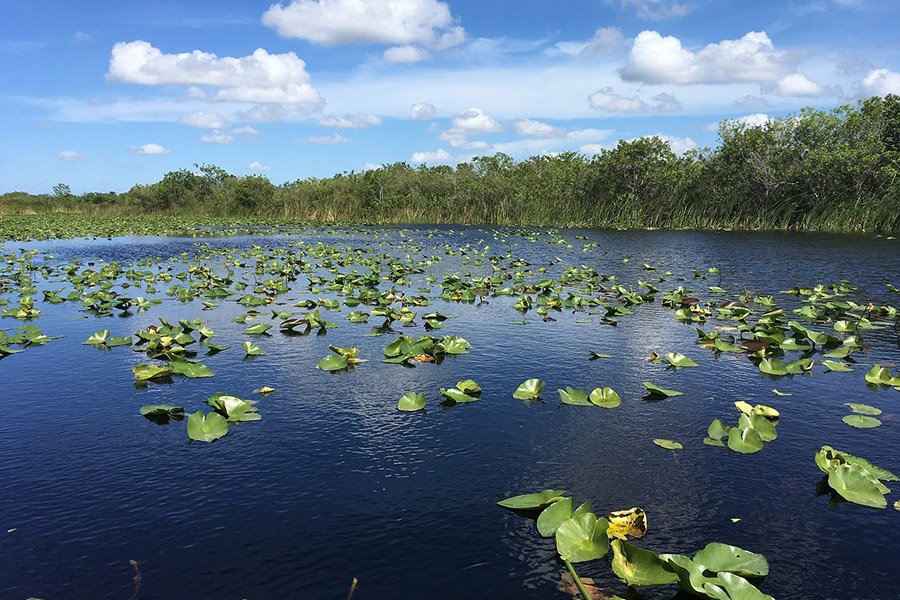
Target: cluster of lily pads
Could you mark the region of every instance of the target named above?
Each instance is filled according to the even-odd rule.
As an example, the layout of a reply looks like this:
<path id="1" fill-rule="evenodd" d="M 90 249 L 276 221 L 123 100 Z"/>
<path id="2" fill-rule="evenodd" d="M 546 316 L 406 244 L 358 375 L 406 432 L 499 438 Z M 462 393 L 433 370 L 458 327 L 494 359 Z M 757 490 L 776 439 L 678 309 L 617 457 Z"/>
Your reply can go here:
<path id="1" fill-rule="evenodd" d="M 451 388 L 440 388 L 439 392 L 444 398 L 443 406 L 451 406 L 457 404 L 463 404 L 475 402 L 481 399 L 482 389 L 480 385 L 475 381 L 470 379 L 458 381 L 455 387 Z M 427 402 L 425 393 L 412 391 L 402 395 L 398 402 L 398 410 L 405 412 L 413 412 L 421 410 L 425 408 Z"/>
<path id="2" fill-rule="evenodd" d="M 745 454 L 755 453 L 762 450 L 764 443 L 774 441 L 777 437 L 776 426 L 779 420 L 779 412 L 774 408 L 760 404 L 753 406 L 743 401 L 738 401 L 733 404 L 740 413 L 737 425 L 729 427 L 717 418 L 710 425 L 703 443 L 713 446 L 726 446 L 733 451 Z M 726 442 L 722 442 L 723 438 L 727 438 Z"/>
<path id="3" fill-rule="evenodd" d="M 537 531 L 543 538 L 554 538 L 557 554 L 567 568 L 578 590 L 585 599 L 594 598 L 573 565 L 600 559 L 612 551 L 611 567 L 614 574 L 628 587 L 644 587 L 676 585 L 686 594 L 718 600 L 773 600 L 771 596 L 764 594 L 750 580 L 768 576 L 769 566 L 765 557 L 738 547 L 716 542 L 710 543 L 691 557 L 681 554 L 658 554 L 630 543 L 629 538 L 642 539 L 648 530 L 647 514 L 639 507 L 598 516 L 591 502 L 585 502 L 576 508 L 572 496 L 564 496 L 565 490 L 546 489 L 539 492 L 514 496 L 501 500 L 498 504 L 523 516 L 535 518 Z M 610 600 L 624 600 L 616 594 Z"/>
<path id="4" fill-rule="evenodd" d="M 234 396 L 225 394 L 214 394 L 206 399 L 205 403 L 214 409 L 208 413 L 199 410 L 189 415 L 187 419 L 187 434 L 190 439 L 201 442 L 210 442 L 225 436 L 229 431 L 229 427 L 237 423 L 262 419 L 254 402 Z M 184 406 L 151 404 L 140 407 L 140 414 L 149 420 L 160 425 L 168 424 L 171 420 L 182 421 L 185 415 Z"/>

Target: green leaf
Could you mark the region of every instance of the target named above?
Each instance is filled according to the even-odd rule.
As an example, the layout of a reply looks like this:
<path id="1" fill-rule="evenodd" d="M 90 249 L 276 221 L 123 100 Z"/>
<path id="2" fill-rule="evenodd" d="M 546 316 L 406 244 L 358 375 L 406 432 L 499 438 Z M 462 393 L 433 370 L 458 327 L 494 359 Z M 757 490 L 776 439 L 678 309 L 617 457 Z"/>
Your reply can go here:
<path id="1" fill-rule="evenodd" d="M 500 501 L 497 504 L 506 508 L 517 510 L 530 510 L 543 508 L 554 502 L 561 500 L 566 490 L 546 489 L 539 492 L 513 496 Z"/>
<path id="2" fill-rule="evenodd" d="M 115 336 L 107 339 L 106 346 L 110 348 L 121 346 L 132 345 L 132 340 L 131 336 Z"/>
<path id="3" fill-rule="evenodd" d="M 700 595 L 705 595 L 703 587 L 706 583 L 714 583 L 719 580 L 715 577 L 706 576 L 707 570 L 704 565 L 694 561 L 686 556 L 678 554 L 662 554 L 658 557 L 667 564 L 671 570 L 677 574 L 679 586 L 683 591 L 693 594 Z"/>
<path id="4" fill-rule="evenodd" d="M 698 367 L 699 365 L 694 361 L 685 355 L 675 352 L 670 352 L 665 355 L 665 359 L 675 368 Z"/>
<path id="5" fill-rule="evenodd" d="M 98 346 L 106 344 L 107 339 L 109 338 L 110 332 L 109 330 L 99 330 L 91 335 L 83 344 L 86 345 L 91 345 Z"/>
<path id="6" fill-rule="evenodd" d="M 853 370 L 846 363 L 835 361 L 826 360 L 822 363 L 830 373 L 834 371 L 840 372 L 852 372 Z"/>
<path id="7" fill-rule="evenodd" d="M 440 394 L 449 400 L 458 403 L 471 403 L 479 400 L 479 398 L 468 394 L 456 388 L 447 389 L 443 388 L 439 389 Z"/>
<path id="8" fill-rule="evenodd" d="M 865 378 L 866 381 L 873 384 L 880 385 L 878 384 L 886 385 L 891 378 L 891 372 L 886 368 L 879 365 L 875 365 L 866 373 Z"/>
<path id="9" fill-rule="evenodd" d="M 189 437 L 193 440 L 205 442 L 211 442 L 222 437 L 228 433 L 228 423 L 223 416 L 215 412 L 205 415 L 201 411 L 197 411 L 189 416 L 187 422 L 187 432 Z"/>
<path id="10" fill-rule="evenodd" d="M 849 407 L 853 413 L 865 415 L 877 416 L 882 414 L 882 410 L 878 408 L 868 405 L 849 402 L 844 404 Z"/>
<path id="11" fill-rule="evenodd" d="M 538 398 L 543 390 L 544 382 L 538 379 L 534 378 L 533 379 L 529 379 L 520 384 L 513 394 L 514 398 L 522 400 L 529 400 Z"/>
<path id="12" fill-rule="evenodd" d="M 654 553 L 648 550 L 642 549 L 618 538 L 611 541 L 613 556 L 611 564 L 613 572 L 630 587 L 666 585 L 678 582 L 678 576 Z"/>
<path id="13" fill-rule="evenodd" d="M 661 398 L 679 396 L 684 394 L 680 391 L 662 388 L 648 381 L 642 382 L 643 387 L 649 391 L 649 396 L 655 398 Z"/>
<path id="14" fill-rule="evenodd" d="M 536 523 L 537 529 L 541 536 L 546 537 L 553 537 L 561 524 L 574 516 L 574 502 L 572 497 L 566 497 L 552 503 L 543 510 L 538 517 Z"/>
<path id="15" fill-rule="evenodd" d="M 882 425 L 882 421 L 872 416 L 868 416 L 859 414 L 853 414 L 843 417 L 842 421 L 846 424 L 859 429 L 867 429 L 880 427 Z"/>
<path id="16" fill-rule="evenodd" d="M 621 404 L 621 399 L 618 393 L 609 387 L 598 388 L 592 391 L 589 397 L 590 402 L 597 406 L 608 409 L 611 409 L 617 407 Z"/>
<path id="17" fill-rule="evenodd" d="M 717 575 L 717 583 L 708 583 L 704 584 L 703 589 L 704 593 L 709 597 L 715 600 L 775 600 L 770 596 L 765 594 L 760 591 L 748 581 L 742 577 L 728 572 L 724 572 Z"/>
<path id="18" fill-rule="evenodd" d="M 752 428 L 745 428 L 735 427 L 730 430 L 728 437 L 727 446 L 732 450 L 741 453 L 748 454 L 757 452 L 761 450 L 763 446 L 763 442 L 758 432 Z"/>
<path id="19" fill-rule="evenodd" d="M 590 360 L 604 359 L 613 358 L 612 355 L 607 354 L 603 353 L 593 352 L 595 351 L 589 351 L 589 356 Z"/>
<path id="20" fill-rule="evenodd" d="M 198 363 L 181 360 L 174 360 L 170 362 L 172 369 L 172 373 L 184 375 L 189 378 L 205 378 L 212 377 L 213 373 L 211 369 L 205 365 Z"/>
<path id="21" fill-rule="evenodd" d="M 250 402 L 234 396 L 223 394 L 216 394 L 206 399 L 206 403 L 230 422 L 251 421 L 259 421 L 261 418 L 255 405 Z"/>
<path id="22" fill-rule="evenodd" d="M 399 399 L 398 408 L 401 411 L 409 412 L 421 410 L 426 406 L 426 398 L 424 393 L 408 392 Z"/>
<path id="23" fill-rule="evenodd" d="M 445 352 L 452 355 L 467 354 L 471 348 L 471 344 L 463 338 L 458 336 L 444 336 L 441 342 Z"/>
<path id="24" fill-rule="evenodd" d="M 257 356 L 267 354 L 262 348 L 255 344 L 249 341 L 245 341 L 242 345 L 246 356 Z"/>
<path id="25" fill-rule="evenodd" d="M 173 371 L 172 365 L 140 364 L 133 367 L 133 371 L 135 378 L 139 381 L 146 381 L 150 380 L 161 379 L 171 375 Z"/>
<path id="26" fill-rule="evenodd" d="M 887 502 L 884 496 L 884 486 L 868 471 L 858 465 L 848 464 L 842 464 L 830 470 L 828 476 L 828 485 L 841 496 L 851 502 L 876 508 L 886 508 Z"/>
<path id="27" fill-rule="evenodd" d="M 716 572 L 729 572 L 746 577 L 762 577 L 768 575 L 769 567 L 767 560 L 763 555 L 744 550 L 738 547 L 717 542 L 713 542 L 708 544 L 693 557 L 694 561 L 701 564 L 711 571 Z"/>
<path id="28" fill-rule="evenodd" d="M 159 424 L 164 424 L 168 423 L 170 419 L 181 421 L 184 417 L 184 408 L 179 406 L 169 405 L 161 405 L 152 404 L 142 406 L 139 410 L 140 414 L 149 420 Z"/>
<path id="29" fill-rule="evenodd" d="M 725 425 L 720 419 L 716 418 L 709 426 L 707 432 L 708 437 L 715 440 L 720 440 L 728 434 L 728 429 Z"/>
<path id="30" fill-rule="evenodd" d="M 775 358 L 768 358 L 761 361 L 758 367 L 760 372 L 774 376 L 784 376 L 789 374 L 789 371 L 785 363 L 779 359 Z"/>
<path id="31" fill-rule="evenodd" d="M 565 391 L 563 390 L 558 390 L 561 401 L 565 404 L 579 406 L 594 406 L 588 399 L 588 395 L 585 391 L 572 388 L 567 386 Z"/>
<path id="32" fill-rule="evenodd" d="M 247 334 L 256 335 L 261 335 L 266 333 L 272 326 L 271 324 L 263 323 L 257 323 L 245 329 L 243 333 Z"/>
<path id="33" fill-rule="evenodd" d="M 561 524 L 555 533 L 557 551 L 562 559 L 574 563 L 584 562 L 601 558 L 609 551 L 609 540 L 606 534 L 609 523 L 605 518 L 598 519 L 593 513 L 587 512 L 575 516 Z"/>
<path id="34" fill-rule="evenodd" d="M 653 443 L 662 448 L 672 450 L 679 450 L 683 449 L 683 445 L 678 442 L 672 440 L 664 439 L 653 439 Z"/>
<path id="35" fill-rule="evenodd" d="M 317 368 L 324 371 L 341 371 L 349 368 L 349 360 L 346 355 L 338 354 L 331 354 L 318 361 Z"/>

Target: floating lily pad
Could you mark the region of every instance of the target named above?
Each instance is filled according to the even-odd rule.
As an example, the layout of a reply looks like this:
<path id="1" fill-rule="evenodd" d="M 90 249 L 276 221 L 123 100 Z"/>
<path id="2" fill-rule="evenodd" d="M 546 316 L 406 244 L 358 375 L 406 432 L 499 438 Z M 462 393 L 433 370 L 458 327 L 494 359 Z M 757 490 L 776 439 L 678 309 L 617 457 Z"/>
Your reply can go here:
<path id="1" fill-rule="evenodd" d="M 507 498 L 498 502 L 497 504 L 506 508 L 517 510 L 530 510 L 543 508 L 554 502 L 561 500 L 565 490 L 545 489 L 540 492 L 518 495 Z"/>
<path id="2" fill-rule="evenodd" d="M 665 355 L 665 359 L 669 362 L 671 366 L 676 368 L 697 367 L 700 365 L 688 357 L 680 353 L 674 352 L 670 352 Z"/>
<path id="3" fill-rule="evenodd" d="M 237 397 L 225 394 L 216 394 L 210 397 L 204 402 L 214 408 L 216 412 L 225 417 L 229 422 L 256 421 L 260 420 L 261 416 L 253 403 L 247 401 Z"/>
<path id="4" fill-rule="evenodd" d="M 717 542 L 713 542 L 708 544 L 694 556 L 693 560 L 703 565 L 709 570 L 715 572 L 728 572 L 747 577 L 763 577 L 768 575 L 769 569 L 768 561 L 763 555 L 754 553 L 737 547 Z"/>
<path id="5" fill-rule="evenodd" d="M 206 415 L 201 411 L 197 411 L 189 416 L 187 422 L 187 432 L 189 437 L 193 440 L 204 442 L 211 442 L 222 437 L 228 433 L 228 422 L 223 416 L 216 412 L 213 412 Z"/>
<path id="6" fill-rule="evenodd" d="M 848 415 L 842 418 L 842 421 L 846 424 L 859 429 L 867 429 L 880 427 L 882 425 L 882 421 L 874 417 L 861 414 L 851 414 L 853 415 Z"/>
<path id="7" fill-rule="evenodd" d="M 671 450 L 679 450 L 683 449 L 683 445 L 678 442 L 672 440 L 664 439 L 653 439 L 653 443 L 660 447 Z"/>
<path id="8" fill-rule="evenodd" d="M 133 367 L 133 372 L 136 380 L 141 381 L 157 380 L 165 378 L 169 376 L 173 373 L 173 367 L 170 365 L 140 364 Z"/>
<path id="9" fill-rule="evenodd" d="M 348 358 L 346 356 L 338 354 L 330 354 L 319 361 L 316 368 L 326 371 L 341 371 L 349 368 Z"/>
<path id="10" fill-rule="evenodd" d="M 537 519 L 536 524 L 539 534 L 544 537 L 550 537 L 554 536 L 560 525 L 574 516 L 574 501 L 572 497 L 564 497 L 543 509 Z"/>
<path id="11" fill-rule="evenodd" d="M 544 382 L 536 378 L 529 379 L 520 384 L 513 394 L 514 398 L 522 400 L 530 400 L 539 398 L 544 386 Z"/>
<path id="12" fill-rule="evenodd" d="M 169 405 L 158 405 L 152 404 L 142 406 L 139 410 L 140 414 L 152 422 L 159 424 L 165 424 L 172 420 L 182 421 L 184 417 L 184 408 L 179 406 Z"/>
<path id="13" fill-rule="evenodd" d="M 399 399 L 398 406 L 398 410 L 408 412 L 418 411 L 424 408 L 426 404 L 426 398 L 424 393 L 408 392 Z"/>
<path id="14" fill-rule="evenodd" d="M 258 356 L 266 354 L 264 350 L 259 346 L 249 341 L 242 342 L 242 346 L 246 356 Z"/>
<path id="15" fill-rule="evenodd" d="M 169 363 L 172 369 L 172 373 L 183 375 L 189 378 L 207 378 L 213 376 L 213 371 L 207 366 L 200 363 L 186 361 L 184 360 L 174 360 Z"/>
<path id="16" fill-rule="evenodd" d="M 641 382 L 645 389 L 649 392 L 648 396 L 652 398 L 660 398 L 673 397 L 683 395 L 683 392 L 675 390 L 662 388 L 648 381 Z"/>
<path id="17" fill-rule="evenodd" d="M 601 558 L 609 551 L 609 540 L 606 533 L 609 523 L 605 518 L 598 518 L 593 513 L 587 512 L 575 516 L 561 524 L 555 533 L 557 551 L 561 558 L 572 563 L 584 562 Z"/>
<path id="18" fill-rule="evenodd" d="M 562 403 L 570 405 L 583 406 L 593 406 L 592 402 L 589 401 L 588 397 L 588 393 L 582 390 L 572 388 L 567 386 L 565 390 L 558 390 L 559 395 Z"/>
<path id="19" fill-rule="evenodd" d="M 620 539 L 614 539 L 611 543 L 613 554 L 611 564 L 613 572 L 630 587 L 654 586 L 671 584 L 678 582 L 678 576 L 653 552 L 639 548 Z"/>
<path id="20" fill-rule="evenodd" d="M 610 409 L 617 407 L 621 404 L 621 399 L 618 393 L 609 387 L 597 388 L 593 390 L 588 398 L 592 404 L 603 408 Z"/>
<path id="21" fill-rule="evenodd" d="M 882 410 L 878 408 L 868 405 L 864 404 L 854 403 L 849 402 L 844 404 L 849 407 L 853 413 L 864 415 L 877 416 L 882 414 Z"/>

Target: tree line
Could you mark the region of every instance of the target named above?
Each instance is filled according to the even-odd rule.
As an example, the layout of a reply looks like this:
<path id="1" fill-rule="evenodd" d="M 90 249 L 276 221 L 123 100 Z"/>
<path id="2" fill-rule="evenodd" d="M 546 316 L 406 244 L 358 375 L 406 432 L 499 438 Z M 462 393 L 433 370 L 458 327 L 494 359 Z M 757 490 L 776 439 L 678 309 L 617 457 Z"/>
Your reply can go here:
<path id="1" fill-rule="evenodd" d="M 14 192 L 0 195 L 0 213 L 62 211 L 117 214 L 156 213 L 206 216 L 261 217 L 317 222 L 424 223 L 717 229 L 785 229 L 894 232 L 900 229 L 900 95 L 868 99 L 828 111 L 809 109 L 756 126 L 733 120 L 720 123 L 718 146 L 677 154 L 658 136 L 625 141 L 591 156 L 571 152 L 516 161 L 500 153 L 452 166 L 412 166 L 404 161 L 361 172 L 344 172 L 328 178 L 311 178 L 275 185 L 262 175 L 237 177 L 214 165 L 195 165 L 195 170 L 182 169 L 168 173 L 157 183 L 133 186 L 128 192 L 73 195 L 65 184 L 58 184 L 49 196 Z"/>

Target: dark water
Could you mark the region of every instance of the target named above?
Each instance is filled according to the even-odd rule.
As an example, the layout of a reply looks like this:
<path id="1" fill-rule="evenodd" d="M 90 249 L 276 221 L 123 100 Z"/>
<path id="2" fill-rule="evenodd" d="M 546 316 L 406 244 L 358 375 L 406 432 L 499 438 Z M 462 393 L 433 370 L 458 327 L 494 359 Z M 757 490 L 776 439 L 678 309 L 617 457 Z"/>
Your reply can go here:
<path id="1" fill-rule="evenodd" d="M 468 306 L 435 299 L 427 309 L 455 316 L 439 334 L 462 335 L 474 346 L 470 354 L 410 369 L 377 361 L 394 336 L 366 337 L 374 324 L 350 324 L 342 313 L 322 312 L 342 326 L 323 336 L 246 336 L 233 318 L 246 310 L 231 299 L 211 311 L 170 299 L 130 318 L 85 316 L 77 303 L 45 305 L 35 295 L 43 332 L 66 337 L 0 361 L 0 599 L 346 598 L 353 577 L 360 581 L 353 598 L 566 598 L 555 589 L 562 571 L 552 541 L 540 538 L 531 522 L 494 505 L 505 496 L 551 487 L 565 488 L 578 502 L 592 500 L 599 514 L 640 505 L 649 515 L 650 531 L 638 544 L 658 552 L 692 553 L 714 540 L 766 554 L 772 572 L 758 587 L 777 598 L 888 599 L 900 597 L 900 512 L 831 502 L 815 490 L 821 477 L 812 457 L 826 443 L 900 472 L 900 394 L 889 388 L 873 391 L 862 378 L 870 363 L 900 364 L 897 336 L 891 329 L 870 333 L 854 373 L 815 373 L 773 380 L 746 359 L 700 349 L 693 327 L 677 323 L 656 301 L 610 327 L 583 313 L 564 311 L 545 323 L 532 311 L 523 317 L 512 309 L 513 297 Z M 709 285 L 774 294 L 783 307 L 796 307 L 796 298 L 777 294 L 792 287 L 849 281 L 859 288 L 854 301 L 898 304 L 884 283 L 900 284 L 900 244 L 885 238 L 819 235 L 561 231 L 571 249 L 542 234 L 532 240 L 480 229 L 385 229 L 365 231 L 313 230 L 304 236 L 210 238 L 210 247 L 287 247 L 300 239 L 390 251 L 381 241 L 404 242 L 443 260 L 431 268 L 439 280 L 444 271 L 490 274 L 490 266 L 464 266 L 443 251 L 472 242 L 549 267 L 546 276 L 583 263 L 632 286 L 637 278 L 657 280 L 640 268 L 645 262 L 688 279 L 657 284 L 663 292 L 683 283 L 709 300 Z M 124 347 L 102 352 L 80 343 L 99 328 L 127 336 L 159 319 L 203 318 L 231 349 L 203 359 L 216 376 L 136 389 L 130 370 L 147 357 Z M 177 404 L 194 413 L 216 391 L 259 400 L 261 422 L 241 424 L 213 444 L 189 443 L 183 422 L 158 427 L 137 414 L 143 404 Z M 197 239 L 123 238 L 6 245 L 6 250 L 40 247 L 48 263 L 194 256 Z M 742 399 L 781 410 L 778 439 L 755 455 L 740 455 L 701 443 L 711 419 L 737 421 L 732 402 Z M 588 390 L 606 384 L 621 393 L 623 404 L 612 411 L 560 405 L 555 389 L 568 385 Z M 314 369 L 329 345 L 361 347 L 361 357 L 373 359 L 350 372 L 331 374 Z M 484 390 L 481 402 L 442 409 L 438 389 L 474 377 Z M 858 431 L 841 423 L 849 401 L 882 407 L 882 428 Z M 645 360 L 650 352 L 683 351 L 701 366 L 673 372 Z M 547 380 L 543 402 L 527 404 L 510 397 L 517 385 L 530 376 Z M 612 593 L 624 593 L 604 558 L 578 569 Z M 429 404 L 425 413 L 398 413 L 396 399 L 408 390 L 425 391 Z M 642 400 L 641 380 L 684 391 L 684 396 L 653 403 Z M 268 354 L 245 360 L 239 343 L 251 338 Z M 679 440 L 685 449 L 675 454 L 652 445 L 653 437 Z M 280 309 L 309 296 L 303 275 Z M 706 281 L 693 280 L 691 269 L 721 268 Z M 644 590 L 645 598 L 672 598 L 670 587 Z M 587 350 L 613 354 L 612 360 L 587 361 Z M 265 384 L 278 390 L 264 399 L 251 391 Z M 130 559 L 136 561 L 142 579 L 137 591 Z M 65 287 L 35 279 L 37 290 Z M 7 317 L 0 326 L 10 330 L 21 323 Z M 422 336 L 422 326 L 401 332 Z M 777 398 L 772 387 L 794 395 Z M 583 252 L 585 240 L 600 244 Z"/>

